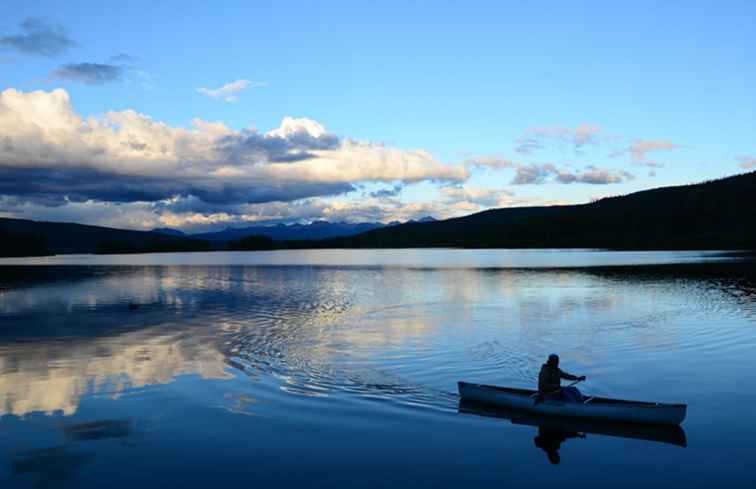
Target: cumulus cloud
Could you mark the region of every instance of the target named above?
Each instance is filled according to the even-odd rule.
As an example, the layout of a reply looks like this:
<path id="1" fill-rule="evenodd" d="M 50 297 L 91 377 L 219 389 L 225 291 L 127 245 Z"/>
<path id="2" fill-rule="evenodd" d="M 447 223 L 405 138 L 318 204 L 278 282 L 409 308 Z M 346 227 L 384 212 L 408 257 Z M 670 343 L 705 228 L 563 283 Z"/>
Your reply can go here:
<path id="1" fill-rule="evenodd" d="M 239 94 L 245 89 L 264 86 L 265 82 L 254 82 L 244 79 L 239 79 L 226 84 L 214 89 L 201 87 L 195 90 L 199 93 L 205 95 L 211 98 L 222 100 L 226 102 L 235 102 L 239 100 Z"/>
<path id="2" fill-rule="evenodd" d="M 6 46 L 24 54 L 52 57 L 62 54 L 75 44 L 68 35 L 64 28 L 58 25 L 49 24 L 46 20 L 38 18 L 27 18 L 20 24 L 21 30 L 19 34 L 0 37 L 0 46 Z"/>
<path id="3" fill-rule="evenodd" d="M 678 149 L 679 145 L 673 143 L 667 140 L 648 140 L 638 139 L 629 146 L 628 150 L 634 163 L 652 167 L 658 167 L 662 165 L 649 157 L 649 153 L 653 153 L 661 151 L 668 151 Z"/>
<path id="4" fill-rule="evenodd" d="M 756 168 L 756 157 L 748 156 L 740 156 L 739 158 L 738 156 L 739 165 L 741 168 L 746 169 L 751 169 Z"/>
<path id="5" fill-rule="evenodd" d="M 103 84 L 121 80 L 125 67 L 121 65 L 83 62 L 84 63 L 67 63 L 61 66 L 52 72 L 52 77 L 56 79 L 74 81 L 92 85 Z"/>
<path id="6" fill-rule="evenodd" d="M 303 118 L 284 117 L 280 127 L 265 134 L 261 134 L 253 130 L 247 130 L 223 137 L 219 141 L 219 146 L 229 161 L 236 163 L 254 162 L 262 158 L 272 162 L 294 162 L 314 158 L 313 150 L 332 150 L 338 148 L 341 143 L 338 137 L 328 133 L 322 125 L 315 121 Z"/>
<path id="7" fill-rule="evenodd" d="M 10 89 L 0 93 L 0 195 L 13 196 L 54 205 L 91 201 L 118 203 L 158 202 L 178 196 L 195 198 L 206 205 L 232 205 L 280 201 L 285 202 L 317 196 L 338 195 L 354 190 L 356 184 L 367 182 L 402 183 L 425 181 L 461 182 L 469 177 L 468 169 L 461 165 L 451 166 L 440 163 L 425 151 L 406 151 L 382 145 L 339 138 L 331 134 L 318 122 L 302 118 L 285 118 L 280 127 L 266 133 L 251 130 L 235 131 L 220 123 L 195 120 L 191 128 L 174 127 L 134 111 L 109 112 L 100 117 L 83 118 L 74 110 L 68 93 L 61 89 L 26 93 Z"/>
<path id="8" fill-rule="evenodd" d="M 558 168 L 552 164 L 528 164 L 517 167 L 516 173 L 512 183 L 516 185 L 533 184 L 543 184 L 548 182 L 553 176 L 553 181 L 564 184 L 581 183 L 598 185 L 620 183 L 635 178 L 630 172 L 598 168 L 593 166 L 589 166 L 582 172 L 577 172 Z"/>
<path id="9" fill-rule="evenodd" d="M 597 142 L 597 137 L 601 130 L 600 126 L 585 123 L 574 128 L 562 127 L 558 126 L 554 127 L 534 127 L 526 131 L 525 135 L 516 140 L 517 145 L 515 151 L 521 154 L 529 154 L 545 147 L 545 140 L 550 139 L 555 139 L 572 144 L 576 150 L 587 144 Z"/>

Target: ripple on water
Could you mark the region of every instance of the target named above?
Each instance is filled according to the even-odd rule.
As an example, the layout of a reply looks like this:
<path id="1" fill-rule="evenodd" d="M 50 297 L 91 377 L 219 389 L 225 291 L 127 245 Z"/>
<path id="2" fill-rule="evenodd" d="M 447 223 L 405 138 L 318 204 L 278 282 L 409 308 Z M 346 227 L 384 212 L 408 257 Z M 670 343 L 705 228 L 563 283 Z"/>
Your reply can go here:
<path id="1" fill-rule="evenodd" d="M 412 408 L 456 410 L 456 381 L 465 380 L 520 386 L 534 385 L 543 358 L 552 351 L 562 353 L 566 370 L 617 379 L 631 370 L 635 361 L 649 365 L 654 358 L 673 360 L 689 352 L 709 358 L 730 354 L 742 359 L 754 345 L 755 289 L 733 281 L 609 278 L 584 272 L 522 273 L 485 271 L 389 270 L 230 269 L 202 267 L 198 268 L 132 271 L 116 279 L 110 276 L 68 287 L 49 286 L 37 295 L 5 293 L 1 309 L 20 324 L 33 322 L 50 338 L 54 332 L 64 339 L 122 334 L 123 341 L 148 341 L 150 334 L 126 336 L 125 331 L 159 329 L 169 343 L 208 341 L 226 363 L 254 380 L 256 388 L 275 386 L 266 395 L 281 403 L 321 398 L 360 399 Z M 5 327 L 0 333 L 21 335 L 23 328 Z M 148 363 L 149 357 L 134 353 L 133 363 Z M 130 313 L 126 306 L 133 300 L 141 306 Z M 46 361 L 44 368 L 57 366 L 53 361 Z M 597 380 L 598 391 L 606 386 Z"/>

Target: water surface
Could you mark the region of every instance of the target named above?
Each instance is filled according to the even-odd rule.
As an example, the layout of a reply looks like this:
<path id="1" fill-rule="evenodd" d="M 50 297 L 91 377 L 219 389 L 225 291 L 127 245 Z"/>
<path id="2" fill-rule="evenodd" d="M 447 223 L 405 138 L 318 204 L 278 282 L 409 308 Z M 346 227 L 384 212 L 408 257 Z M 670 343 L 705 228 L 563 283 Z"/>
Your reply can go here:
<path id="1" fill-rule="evenodd" d="M 4 261 L 23 265 L 0 267 L 0 482 L 3 487 L 214 487 L 230 484 L 322 487 L 457 486 L 468 484 L 550 487 L 570 479 L 585 486 L 745 487 L 756 481 L 747 464 L 756 452 L 751 444 L 756 432 L 751 413 L 756 394 L 752 372 L 756 366 L 756 276 L 749 261 L 722 259 L 718 253 L 623 253 L 580 251 L 420 250 L 307 250 L 287 252 L 58 257 Z M 667 435 L 572 425 L 555 434 L 553 426 L 461 412 L 455 386 L 458 380 L 522 387 L 532 387 L 543 359 L 551 352 L 560 352 L 564 370 L 589 376 L 583 391 L 596 395 L 689 404 L 683 442 Z"/>

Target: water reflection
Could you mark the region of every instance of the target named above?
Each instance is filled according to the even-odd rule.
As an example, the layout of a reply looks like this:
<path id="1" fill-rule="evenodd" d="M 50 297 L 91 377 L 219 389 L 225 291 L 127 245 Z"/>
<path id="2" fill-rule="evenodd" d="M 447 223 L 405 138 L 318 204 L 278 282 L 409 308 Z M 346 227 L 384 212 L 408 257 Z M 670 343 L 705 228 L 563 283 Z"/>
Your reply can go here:
<path id="1" fill-rule="evenodd" d="M 561 457 L 559 451 L 563 442 L 571 438 L 586 438 L 585 433 L 564 431 L 564 430 L 550 428 L 545 426 L 538 426 L 538 433 L 534 440 L 535 446 L 542 449 L 546 454 L 548 459 L 552 464 L 557 465 L 561 462 Z"/>
<path id="2" fill-rule="evenodd" d="M 530 386 L 543 356 L 560 349 L 565 359 L 610 375 L 620 357 L 635 362 L 653 355 L 656 359 L 682 350 L 706 352 L 728 350 L 738 362 L 753 342 L 749 328 L 723 326 L 723 319 L 753 315 L 756 287 L 742 264 L 721 264 L 718 268 L 693 266 L 641 267 L 632 270 L 607 268 L 584 270 L 374 270 L 322 269 L 287 267 L 99 267 L 35 267 L 28 284 L 16 266 L 6 275 L 0 300 L 0 413 L 22 416 L 32 412 L 72 414 L 87 394 L 117 395 L 124 390 L 173 383 L 178 376 L 195 373 L 204 379 L 230 379 L 238 371 L 253 379 L 276 378 L 285 393 L 321 397 L 338 392 L 444 408 L 453 401 L 449 394 L 459 378 Z M 690 327 L 691 320 L 703 323 L 712 316 L 718 320 L 719 328 Z M 595 384 L 596 394 L 609 395 L 610 381 Z"/>
<path id="3" fill-rule="evenodd" d="M 217 379 L 227 378 L 225 358 L 205 335 L 186 336 L 179 332 L 158 328 L 145 331 L 132 331 L 116 336 L 74 338 L 66 340 L 38 340 L 34 342 L 0 343 L 0 415 L 10 414 L 21 416 L 34 412 L 74 414 L 84 396 L 90 394 L 116 394 L 125 390 L 172 382 L 179 374 L 198 373 L 202 378 Z"/>
<path id="4" fill-rule="evenodd" d="M 519 411 L 500 408 L 493 408 L 477 403 L 460 400 L 458 408 L 460 413 L 503 419 L 510 421 L 514 425 L 532 426 L 538 428 L 532 442 L 535 446 L 543 451 L 552 464 L 559 464 L 561 460 L 560 450 L 565 442 L 571 439 L 585 439 L 589 434 L 632 439 L 669 444 L 687 448 L 687 439 L 683 428 L 679 426 L 663 426 L 623 423 L 595 420 L 587 420 L 554 416 L 545 416 Z"/>
<path id="5" fill-rule="evenodd" d="M 651 456 L 700 475 L 701 468 L 689 465 L 708 450 L 733 450 L 741 460 L 755 434 L 746 406 L 753 405 L 753 389 L 743 387 L 743 372 L 753 371 L 756 340 L 756 272 L 741 263 L 699 266 L 569 269 L 531 269 L 221 266 L 28 267 L 9 274 L 0 266 L 0 416 L 0 459 L 0 486 L 34 478 L 43 486 L 57 479 L 106 487 L 105 473 L 113 473 L 125 458 L 142 468 L 125 486 L 165 464 L 177 470 L 247 472 L 250 477 L 228 482 L 239 484 L 286 471 L 314 460 L 301 475 L 340 473 L 347 488 L 362 482 L 339 468 L 345 461 L 354 467 L 378 457 L 398 475 L 410 459 L 418 479 L 438 474 L 437 467 L 460 465 L 455 474 L 488 474 L 488 481 L 508 482 L 503 471 L 489 470 L 504 457 L 534 468 L 559 455 L 561 476 L 576 468 L 573 459 L 590 456 L 625 467 L 617 448 L 633 443 L 648 448 L 631 455 L 639 466 Z M 542 360 L 553 351 L 591 380 L 586 391 L 592 395 L 688 403 L 692 409 L 686 428 L 697 442 L 681 456 L 674 445 L 686 446 L 685 432 L 602 424 L 578 425 L 515 417 L 500 430 L 490 429 L 498 421 L 458 415 L 457 380 L 532 388 Z M 547 486 L 549 475 L 529 473 Z M 248 453 L 255 453 L 260 464 L 248 464 Z M 726 446 L 718 438 L 736 439 Z"/>
<path id="6" fill-rule="evenodd" d="M 131 435 L 132 428 L 130 420 L 99 420 L 87 422 L 67 424 L 63 426 L 63 431 L 67 440 L 74 442 L 81 441 L 99 440 L 117 438 L 125 438 Z"/>
<path id="7" fill-rule="evenodd" d="M 18 452 L 13 454 L 10 461 L 12 474 L 16 476 L 36 476 L 35 488 L 55 488 L 75 479 L 84 466 L 93 462 L 94 458 L 93 454 L 82 454 L 68 446 L 57 446 Z"/>

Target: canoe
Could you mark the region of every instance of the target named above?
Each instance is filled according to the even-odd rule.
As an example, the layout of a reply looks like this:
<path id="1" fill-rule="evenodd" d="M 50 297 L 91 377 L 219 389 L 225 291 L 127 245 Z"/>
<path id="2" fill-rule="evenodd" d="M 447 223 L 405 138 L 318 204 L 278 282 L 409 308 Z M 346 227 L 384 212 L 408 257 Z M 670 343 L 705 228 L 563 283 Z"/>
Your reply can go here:
<path id="1" fill-rule="evenodd" d="M 685 432 L 681 426 L 668 424 L 645 424 L 551 415 L 542 415 L 530 412 L 486 405 L 477 402 L 460 399 L 458 409 L 460 413 L 507 420 L 516 425 L 538 427 L 538 434 L 551 433 L 576 433 L 632 439 L 669 444 L 687 448 L 687 440 Z"/>
<path id="2" fill-rule="evenodd" d="M 518 410 L 539 414 L 626 422 L 665 425 L 678 425 L 685 419 L 687 406 L 683 404 L 670 404 L 634 401 L 596 397 L 587 397 L 584 402 L 570 402 L 550 399 L 537 402 L 537 391 L 459 382 L 458 387 L 461 400 L 478 402 L 486 405 Z"/>

